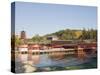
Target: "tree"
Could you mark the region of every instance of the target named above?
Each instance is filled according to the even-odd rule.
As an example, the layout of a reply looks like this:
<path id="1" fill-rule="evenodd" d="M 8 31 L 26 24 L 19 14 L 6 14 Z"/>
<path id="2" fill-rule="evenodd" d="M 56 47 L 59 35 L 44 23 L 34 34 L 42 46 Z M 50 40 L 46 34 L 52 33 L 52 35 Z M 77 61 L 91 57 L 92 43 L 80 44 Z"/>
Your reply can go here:
<path id="1" fill-rule="evenodd" d="M 41 42 L 42 38 L 42 37 L 37 34 L 36 35 L 32 37 L 32 41 L 35 43 L 37 43 Z"/>
<path id="2" fill-rule="evenodd" d="M 15 46 L 19 46 L 22 42 L 21 43 L 20 37 L 19 39 L 16 35 L 15 37 Z"/>
<path id="3" fill-rule="evenodd" d="M 21 40 L 16 36 L 14 35 L 15 34 L 11 35 L 11 46 L 12 50 L 15 50 L 15 47 L 17 47 L 21 44 Z"/>

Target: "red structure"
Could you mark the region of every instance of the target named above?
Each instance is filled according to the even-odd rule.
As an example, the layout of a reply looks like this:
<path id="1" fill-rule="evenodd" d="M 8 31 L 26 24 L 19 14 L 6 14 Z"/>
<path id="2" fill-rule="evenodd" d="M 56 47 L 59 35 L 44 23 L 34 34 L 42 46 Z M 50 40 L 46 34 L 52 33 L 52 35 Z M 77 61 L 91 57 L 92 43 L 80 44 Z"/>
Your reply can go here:
<path id="1" fill-rule="evenodd" d="M 28 44 L 28 50 L 39 50 L 41 46 L 37 44 Z"/>

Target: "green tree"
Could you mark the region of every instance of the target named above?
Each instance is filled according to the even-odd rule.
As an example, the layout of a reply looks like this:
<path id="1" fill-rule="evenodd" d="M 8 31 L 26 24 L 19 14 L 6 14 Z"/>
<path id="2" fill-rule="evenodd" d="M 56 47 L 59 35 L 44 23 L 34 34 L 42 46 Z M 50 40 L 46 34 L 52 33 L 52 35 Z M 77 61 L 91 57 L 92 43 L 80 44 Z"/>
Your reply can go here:
<path id="1" fill-rule="evenodd" d="M 37 34 L 36 35 L 32 37 L 32 41 L 35 43 L 40 43 L 42 39 L 42 37 Z"/>
<path id="2" fill-rule="evenodd" d="M 20 37 L 19 39 L 16 35 L 15 37 L 15 46 L 19 46 L 22 42 L 21 43 Z"/>

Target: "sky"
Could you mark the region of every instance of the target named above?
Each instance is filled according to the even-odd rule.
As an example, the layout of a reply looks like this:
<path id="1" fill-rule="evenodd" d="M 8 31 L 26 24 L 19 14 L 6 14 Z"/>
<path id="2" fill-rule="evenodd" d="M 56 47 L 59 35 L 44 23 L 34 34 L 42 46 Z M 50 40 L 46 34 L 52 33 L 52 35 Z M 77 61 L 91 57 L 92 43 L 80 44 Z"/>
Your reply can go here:
<path id="1" fill-rule="evenodd" d="M 16 2 L 15 5 L 15 33 L 19 35 L 22 30 L 26 31 L 27 37 L 31 37 L 37 34 L 42 35 L 43 35 L 55 32 L 60 30 L 67 29 L 84 29 L 82 28 L 90 29 L 92 28 L 97 29 L 97 7 L 91 6 L 87 6 L 71 5 L 54 4 L 35 3 L 27 2 Z"/>

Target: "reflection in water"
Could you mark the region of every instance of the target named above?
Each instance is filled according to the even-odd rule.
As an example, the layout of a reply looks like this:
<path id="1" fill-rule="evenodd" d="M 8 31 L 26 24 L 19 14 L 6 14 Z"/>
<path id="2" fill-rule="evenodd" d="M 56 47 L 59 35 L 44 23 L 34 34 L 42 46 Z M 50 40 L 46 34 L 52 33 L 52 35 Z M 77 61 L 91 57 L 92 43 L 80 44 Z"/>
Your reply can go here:
<path id="1" fill-rule="evenodd" d="M 22 62 L 23 63 L 28 61 L 32 61 L 34 64 L 38 64 L 40 59 L 40 55 L 36 55 L 28 54 L 18 54 L 16 58 L 16 61 Z"/>
<path id="2" fill-rule="evenodd" d="M 17 60 L 16 61 L 24 62 L 28 61 L 28 54 L 19 54 L 17 58 L 16 57 Z"/>
<path id="3" fill-rule="evenodd" d="M 83 66 L 87 64 L 90 64 L 96 62 L 96 58 L 95 61 L 91 61 L 91 57 L 87 58 L 83 61 L 82 61 L 75 57 L 67 57 L 67 56 L 64 58 L 59 60 L 53 59 L 48 55 L 46 54 L 42 55 L 38 55 L 26 54 L 18 54 L 16 58 L 16 62 L 18 62 L 22 63 L 21 66 L 23 63 L 23 67 L 20 67 L 25 69 L 24 72 L 28 72 L 41 71 L 41 70 L 44 71 L 48 71 L 49 70 L 50 71 L 56 69 L 54 70 L 65 69 L 63 70 L 67 69 L 71 69 L 69 68 L 70 66 L 72 70 L 73 69 L 75 68 L 77 69 L 80 68 L 78 69 L 84 68 L 86 68 L 81 66 Z M 96 64 L 96 63 L 92 65 L 96 67 Z M 90 69 L 92 66 L 91 64 Z M 82 65 L 83 63 L 84 65 Z M 76 67 L 73 67 L 74 66 Z"/>

